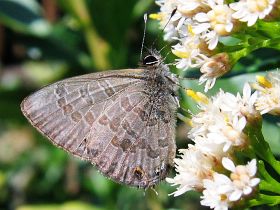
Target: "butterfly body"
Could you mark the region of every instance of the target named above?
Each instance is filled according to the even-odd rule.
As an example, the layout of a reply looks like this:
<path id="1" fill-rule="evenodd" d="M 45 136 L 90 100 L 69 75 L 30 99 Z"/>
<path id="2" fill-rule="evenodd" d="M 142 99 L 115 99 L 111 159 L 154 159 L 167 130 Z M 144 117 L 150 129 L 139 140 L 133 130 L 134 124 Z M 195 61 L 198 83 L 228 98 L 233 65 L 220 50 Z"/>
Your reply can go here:
<path id="1" fill-rule="evenodd" d="M 52 143 L 72 154 L 88 161 L 95 165 L 103 174 L 117 182 L 137 187 L 146 188 L 153 186 L 165 178 L 176 154 L 175 137 L 176 111 L 178 107 L 177 93 L 178 89 L 178 80 L 161 61 L 159 54 L 153 53 L 149 57 L 145 57 L 142 68 L 110 71 L 89 74 L 62 80 L 43 88 L 27 97 L 21 104 L 22 111 L 33 126 L 50 139 Z"/>

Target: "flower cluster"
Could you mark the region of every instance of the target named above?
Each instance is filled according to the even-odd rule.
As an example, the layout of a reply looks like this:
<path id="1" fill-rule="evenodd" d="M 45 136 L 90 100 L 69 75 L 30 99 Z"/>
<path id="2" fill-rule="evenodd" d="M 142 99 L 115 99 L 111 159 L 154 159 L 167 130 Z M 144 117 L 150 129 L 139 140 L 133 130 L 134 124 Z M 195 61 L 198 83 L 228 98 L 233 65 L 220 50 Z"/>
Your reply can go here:
<path id="1" fill-rule="evenodd" d="M 185 70 L 192 67 L 200 68 L 202 75 L 199 81 L 200 84 L 205 83 L 205 91 L 213 87 L 217 78 L 221 76 L 231 69 L 230 57 L 224 55 L 222 59 L 217 59 L 216 53 L 221 51 L 216 48 L 219 42 L 219 38 L 228 36 L 243 29 L 245 24 L 249 27 L 255 24 L 258 19 L 273 19 L 275 15 L 279 17 L 279 0 L 241 0 L 237 2 L 228 4 L 223 0 L 155 0 L 160 7 L 160 13 L 150 15 L 151 18 L 156 19 L 160 21 L 161 28 L 164 28 L 165 36 L 163 37 L 167 40 L 175 40 L 178 42 L 172 47 L 172 51 L 178 58 L 176 64 L 177 68 Z"/>
<path id="2" fill-rule="evenodd" d="M 221 90 L 216 96 L 209 98 L 199 92 L 188 90 L 187 94 L 197 101 L 200 112 L 192 117 L 190 123 L 192 127 L 188 135 L 194 144 L 189 144 L 187 149 L 183 149 L 179 151 L 181 153 L 180 157 L 175 159 L 176 169 L 177 175 L 173 178 L 167 178 L 167 181 L 173 185 L 180 185 L 173 194 L 176 196 L 180 195 L 190 190 L 202 191 L 201 204 L 216 209 L 226 209 L 235 205 L 243 198 L 252 194 L 261 180 L 255 177 L 257 170 L 256 159 L 253 159 L 246 164 L 240 165 L 234 163 L 236 159 L 235 154 L 236 151 L 247 151 L 249 144 L 248 136 L 244 130 L 246 125 L 250 123 L 251 116 L 259 114 L 254 105 L 257 100 L 258 92 L 251 93 L 251 89 L 249 84 L 245 84 L 242 95 L 238 93 L 236 96 L 230 93 L 227 93 Z"/>
<path id="3" fill-rule="evenodd" d="M 267 75 L 267 78 L 262 76 L 257 76 L 258 84 L 253 84 L 254 88 L 258 91 L 258 98 L 256 102 L 256 109 L 260 111 L 262 115 L 263 114 L 268 113 L 275 115 L 280 115 L 280 76 L 279 72 L 272 72 Z"/>

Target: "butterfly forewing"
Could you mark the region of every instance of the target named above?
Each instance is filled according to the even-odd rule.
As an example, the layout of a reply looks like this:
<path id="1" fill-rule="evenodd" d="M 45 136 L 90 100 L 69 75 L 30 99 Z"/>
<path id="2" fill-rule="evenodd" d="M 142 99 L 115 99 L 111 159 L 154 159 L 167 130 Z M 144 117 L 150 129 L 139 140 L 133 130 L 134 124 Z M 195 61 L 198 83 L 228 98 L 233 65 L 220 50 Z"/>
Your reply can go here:
<path id="1" fill-rule="evenodd" d="M 144 69 L 127 69 L 129 70 L 110 71 L 79 76 L 57 82 L 42 89 L 26 98 L 21 105 L 22 110 L 33 126 L 45 135 L 56 145 L 75 155 L 92 163 L 105 175 L 120 183 L 146 188 L 156 184 L 165 177 L 175 155 L 174 131 L 175 127 L 174 108 L 174 104 L 168 105 L 173 99 L 167 100 L 165 105 L 153 107 L 151 96 L 146 87 L 147 74 Z"/>

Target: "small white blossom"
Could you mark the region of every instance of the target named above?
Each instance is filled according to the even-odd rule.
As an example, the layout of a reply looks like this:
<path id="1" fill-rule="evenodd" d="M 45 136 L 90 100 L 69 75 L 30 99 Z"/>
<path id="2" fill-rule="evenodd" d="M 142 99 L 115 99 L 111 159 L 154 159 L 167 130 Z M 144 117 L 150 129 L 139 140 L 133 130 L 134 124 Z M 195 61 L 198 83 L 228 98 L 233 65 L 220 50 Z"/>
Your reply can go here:
<path id="1" fill-rule="evenodd" d="M 192 139 L 195 143 L 195 147 L 203 153 L 209 155 L 207 156 L 212 156 L 215 161 L 215 162 L 218 166 L 221 162 L 222 158 L 223 157 L 228 153 L 224 152 L 224 142 L 219 139 L 209 138 L 208 134 L 207 136 L 204 136 L 198 135 L 193 139 Z"/>
<path id="2" fill-rule="evenodd" d="M 249 84 L 247 83 L 246 82 L 243 88 L 243 92 L 242 97 L 238 92 L 236 97 L 233 94 L 229 93 L 225 93 L 221 90 L 217 95 L 214 100 L 213 100 L 217 107 L 218 106 L 222 110 L 233 116 L 237 115 L 239 117 L 243 117 L 249 114 L 255 113 L 256 109 L 255 109 L 254 105 L 257 99 L 257 94 L 256 92 L 252 94 L 251 88 Z"/>
<path id="3" fill-rule="evenodd" d="M 173 54 L 180 58 L 177 61 L 176 67 L 180 69 L 187 69 L 191 67 L 199 67 L 209 58 L 204 54 L 202 53 L 199 47 L 200 47 L 201 41 L 199 37 L 197 36 L 188 36 L 188 37 L 182 40 L 181 39 L 181 43 L 179 43 L 172 47 L 173 48 L 172 50 Z"/>
<path id="4" fill-rule="evenodd" d="M 223 144 L 223 151 L 226 152 L 233 146 L 238 147 L 242 147 L 246 146 L 247 141 L 247 137 L 242 131 L 246 125 L 246 121 L 245 117 L 239 118 L 235 115 L 229 122 L 225 121 L 225 119 L 222 121 L 217 122 L 214 126 L 209 127 L 209 132 L 207 136 L 209 140 L 213 139 L 212 141 L 216 140 L 216 142 L 224 143 Z"/>
<path id="5" fill-rule="evenodd" d="M 240 0 L 240 1 L 233 3 L 230 4 L 230 6 L 235 12 L 232 16 L 233 18 L 238 19 L 238 20 L 243 22 L 247 22 L 247 25 L 250 26 L 254 25 L 258 19 L 264 19 L 271 12 L 273 8 L 273 4 L 274 4 L 276 0 Z"/>
<path id="6" fill-rule="evenodd" d="M 201 204 L 205 206 L 209 206 L 211 209 L 220 210 L 227 210 L 232 204 L 230 200 L 229 199 L 230 194 L 234 191 L 234 187 L 231 180 L 226 176 L 222 174 L 214 173 L 213 178 L 214 179 L 207 179 L 203 180 L 203 182 L 205 190 L 204 189 L 203 194 L 201 197 Z"/>
<path id="7" fill-rule="evenodd" d="M 237 94 L 238 106 L 239 110 L 237 110 L 237 114 L 238 112 L 242 117 L 242 115 L 244 116 L 255 113 L 256 111 L 255 107 L 255 103 L 257 99 L 258 94 L 257 93 L 257 92 L 252 93 L 250 85 L 247 83 L 246 82 L 243 88 L 243 94 L 241 97 L 239 93 Z"/>
<path id="8" fill-rule="evenodd" d="M 189 132 L 189 136 L 204 152 L 208 151 L 205 148 L 211 144 L 212 146 L 208 148 L 209 152 L 213 155 L 213 151 L 217 151 L 217 156 L 221 156 L 222 152 L 227 152 L 232 146 L 236 147 L 243 148 L 247 146 L 247 136 L 243 131 L 247 123 L 245 115 L 239 114 L 241 113 L 239 104 L 242 104 L 242 109 L 245 105 L 243 104 L 249 104 L 250 99 L 248 91 L 243 98 L 235 96 L 229 93 L 226 93 L 221 90 L 220 92 L 205 104 L 201 103 L 199 107 L 202 111 L 192 117 L 191 122 L 192 128 Z M 221 152 L 221 147 L 223 148 Z"/>
<path id="9" fill-rule="evenodd" d="M 259 110 L 262 114 L 269 113 L 275 115 L 280 115 L 280 74 L 277 70 L 277 72 L 271 73 L 268 74 L 267 78 L 259 76 L 258 79 L 259 84 L 255 84 L 254 88 L 257 89 L 258 95 L 258 97 L 255 104 L 257 110 Z"/>
<path id="10" fill-rule="evenodd" d="M 205 85 L 204 91 L 206 92 L 213 87 L 215 83 L 217 78 L 221 76 L 230 70 L 229 59 L 227 54 L 225 53 L 220 53 L 206 60 L 206 62 L 201 66 L 200 70 L 203 75 L 201 76 L 199 80 L 199 84 L 207 83 Z"/>
<path id="11" fill-rule="evenodd" d="M 170 20 L 171 14 L 172 12 L 177 6 L 178 5 L 177 0 L 157 0 L 156 3 L 157 4 L 160 6 L 160 12 L 157 14 L 153 14 L 149 16 L 154 19 L 158 19 L 160 22 L 160 27 L 163 28 L 165 33 L 164 38 L 166 40 L 172 40 L 172 37 L 177 36 L 177 32 L 176 27 L 179 21 L 182 17 L 180 13 L 175 13 L 171 19 Z"/>
<path id="12" fill-rule="evenodd" d="M 219 36 L 222 36 L 229 35 L 232 30 L 234 25 L 233 23 L 232 16 L 233 10 L 228 7 L 229 6 L 225 4 L 224 5 L 222 1 L 217 4 L 212 4 L 211 7 L 212 10 L 209 11 L 204 13 L 200 13 L 196 14 L 195 19 L 198 23 L 194 25 L 194 29 L 193 30 L 195 34 L 201 34 L 204 39 L 206 40 L 209 45 L 208 47 L 211 51 L 212 50 L 217 46 Z"/>
<path id="13" fill-rule="evenodd" d="M 207 104 L 200 104 L 199 107 L 201 111 L 202 112 L 200 112 L 192 117 L 191 122 L 192 128 L 189 132 L 189 138 L 194 138 L 197 136 L 206 136 L 208 133 L 208 128 L 213 125 L 215 125 L 217 121 L 222 120 L 223 120 L 223 116 L 220 114 L 220 110 L 216 107 L 215 107 L 211 101 Z"/>
<path id="14" fill-rule="evenodd" d="M 203 84 L 204 83 L 205 83 L 204 92 L 208 92 L 209 89 L 213 88 L 216 82 L 216 77 L 208 77 L 208 74 L 206 73 L 202 75 L 199 79 L 199 85 Z M 206 68 L 208 69 L 204 68 L 203 69 L 204 72 L 209 71 L 209 72 L 213 70 L 208 68 Z"/>
<path id="15" fill-rule="evenodd" d="M 178 0 L 178 8 L 177 8 L 179 12 L 187 17 L 192 17 L 199 12 L 208 11 L 210 8 L 209 4 L 207 0 L 187 0 L 189 1 L 183 0 Z"/>
<path id="16" fill-rule="evenodd" d="M 166 181 L 174 185 L 180 185 L 177 189 L 173 194 L 174 196 L 178 196 L 188 191 L 192 190 L 196 190 L 203 189 L 203 179 L 207 178 L 212 175 L 211 167 L 213 163 L 211 158 L 204 154 L 199 151 L 195 146 L 189 145 L 189 148 L 180 150 L 178 151 L 181 153 L 180 158 L 174 159 L 175 165 L 175 169 L 177 173 L 174 178 L 166 178 Z"/>
<path id="17" fill-rule="evenodd" d="M 235 166 L 233 162 L 228 158 L 223 158 L 222 161 L 223 166 L 228 170 L 232 172 L 230 176 L 234 186 L 234 190 L 231 194 L 229 198 L 231 201 L 235 201 L 239 200 L 242 196 L 243 195 L 247 195 L 251 194 L 254 188 L 259 184 L 260 180 L 260 179 L 255 177 L 257 171 L 256 160 L 256 159 L 251 160 L 247 165 L 241 165 Z"/>

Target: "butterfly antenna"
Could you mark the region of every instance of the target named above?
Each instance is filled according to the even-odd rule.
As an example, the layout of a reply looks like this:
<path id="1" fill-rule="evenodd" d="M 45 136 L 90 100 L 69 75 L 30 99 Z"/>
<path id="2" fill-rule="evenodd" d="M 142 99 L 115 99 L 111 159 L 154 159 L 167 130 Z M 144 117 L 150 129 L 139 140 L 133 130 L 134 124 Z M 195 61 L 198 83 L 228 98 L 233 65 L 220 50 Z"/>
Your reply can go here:
<path id="1" fill-rule="evenodd" d="M 147 19 L 147 15 L 145 12 L 144 17 L 144 29 L 142 42 L 141 47 L 140 60 L 142 60 L 143 52 L 144 43 L 145 39 L 146 31 Z"/>
<path id="2" fill-rule="evenodd" d="M 162 30 L 163 32 L 169 23 L 171 19 L 175 14 L 177 10 L 177 6 L 172 12 L 167 22 L 163 28 Z M 152 49 L 154 45 L 159 38 L 160 34 L 158 34 L 158 35 L 154 41 L 153 42 L 151 46 L 152 46 Z"/>

